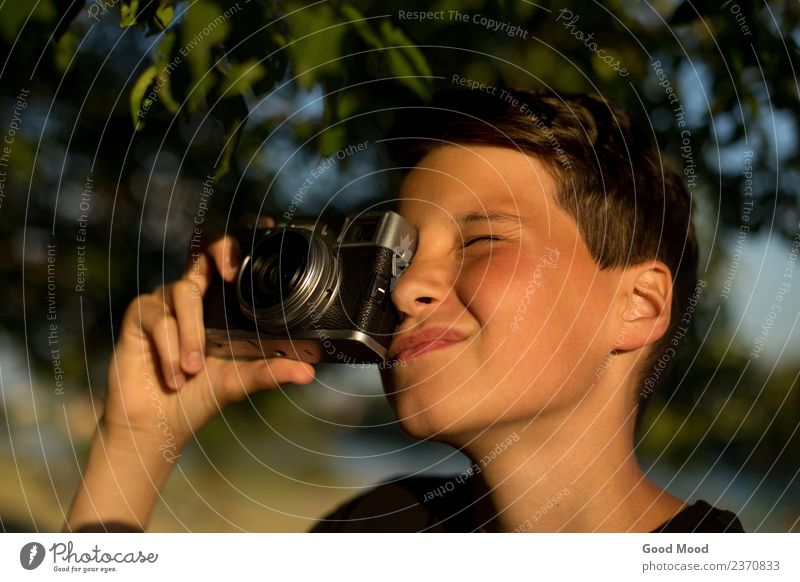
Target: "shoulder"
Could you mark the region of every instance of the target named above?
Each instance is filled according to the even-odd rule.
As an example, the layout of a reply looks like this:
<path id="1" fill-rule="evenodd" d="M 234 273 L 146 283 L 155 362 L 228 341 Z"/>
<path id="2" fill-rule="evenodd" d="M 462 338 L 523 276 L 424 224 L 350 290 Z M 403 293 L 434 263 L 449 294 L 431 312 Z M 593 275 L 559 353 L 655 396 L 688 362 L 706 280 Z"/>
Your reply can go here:
<path id="1" fill-rule="evenodd" d="M 702 500 L 700 500 L 686 508 L 658 528 L 654 532 L 661 533 L 743 533 L 744 529 L 739 519 L 735 513 L 717 508 Z"/>
<path id="2" fill-rule="evenodd" d="M 470 504 L 468 488 L 448 477 L 417 477 L 401 476 L 386 481 L 347 502 L 321 519 L 311 531 L 316 532 L 405 532 L 461 531 L 468 526 L 469 514 L 463 509 Z"/>

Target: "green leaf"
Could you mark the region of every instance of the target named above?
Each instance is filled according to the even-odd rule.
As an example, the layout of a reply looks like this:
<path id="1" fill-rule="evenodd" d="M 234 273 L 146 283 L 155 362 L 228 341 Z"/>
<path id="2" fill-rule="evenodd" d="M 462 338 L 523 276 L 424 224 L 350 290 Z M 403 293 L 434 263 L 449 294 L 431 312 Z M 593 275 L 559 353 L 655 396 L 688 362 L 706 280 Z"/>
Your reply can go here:
<path id="1" fill-rule="evenodd" d="M 351 92 L 352 93 L 340 94 L 336 109 L 336 115 L 338 119 L 347 119 L 357 111 L 359 110 L 363 103 L 360 96 Z"/>
<path id="2" fill-rule="evenodd" d="M 367 21 L 363 20 L 364 16 L 354 7 L 350 5 L 344 5 L 339 8 L 344 16 L 349 20 L 349 24 L 354 27 L 359 36 L 371 47 L 379 49 L 384 47 L 383 43 L 377 35 L 371 29 Z"/>
<path id="3" fill-rule="evenodd" d="M 137 22 L 137 17 L 139 5 L 139 0 L 123 0 L 120 7 L 121 13 L 120 27 L 129 27 L 135 25 Z M 155 0 L 148 0 L 151 1 Z"/>
<path id="4" fill-rule="evenodd" d="M 146 35 L 151 36 L 157 34 L 165 30 L 172 20 L 174 16 L 174 8 L 175 0 L 122 0 L 120 27 L 128 27 L 140 24 L 144 24 L 146 29 Z M 108 6 L 110 7 L 113 3 L 109 1 Z M 102 0 L 94 0 L 99 2 Z"/>
<path id="5" fill-rule="evenodd" d="M 256 59 L 252 59 L 246 62 L 233 65 L 226 71 L 220 83 L 219 91 L 223 97 L 227 97 L 245 93 L 251 88 L 253 84 L 265 77 L 266 73 L 264 68 Z"/>
<path id="6" fill-rule="evenodd" d="M 328 4 L 300 10 L 288 17 L 289 25 L 295 42 L 288 47 L 294 72 L 297 76 L 297 83 L 305 90 L 310 90 L 319 79 L 327 74 L 341 75 L 342 65 L 339 59 L 341 52 L 341 40 L 347 29 L 335 17 L 334 11 Z"/>
<path id="7" fill-rule="evenodd" d="M 346 140 L 346 134 L 344 125 L 338 123 L 338 104 L 340 93 L 327 84 L 323 84 L 323 90 L 326 94 L 326 98 L 324 99 L 323 122 L 325 128 L 320 134 L 317 139 L 318 147 L 322 155 L 327 157 L 332 155 L 343 146 Z"/>
<path id="8" fill-rule="evenodd" d="M 424 100 L 429 100 L 432 95 L 432 73 L 423 54 L 401 30 L 394 26 L 386 19 L 381 25 L 381 33 L 386 43 L 390 70 L 404 84 Z"/>
<path id="9" fill-rule="evenodd" d="M 54 63 L 58 72 L 63 75 L 74 62 L 75 55 L 78 49 L 80 38 L 78 34 L 71 30 L 67 30 L 60 38 L 56 44 L 54 54 Z"/>
<path id="10" fill-rule="evenodd" d="M 319 135 L 318 144 L 321 155 L 325 157 L 330 157 L 337 151 L 343 147 L 346 141 L 346 133 L 344 125 L 339 124 L 339 125 L 328 127 Z"/>
<path id="11" fill-rule="evenodd" d="M 188 82 L 185 63 L 177 48 L 177 35 L 172 31 L 165 34 L 162 41 L 157 48 L 155 56 L 155 65 L 158 69 L 161 82 L 159 97 L 163 106 L 173 114 L 179 112 L 180 104 L 175 98 L 173 89 L 177 86 L 177 88 L 185 87 Z"/>
<path id="12" fill-rule="evenodd" d="M 212 52 L 215 46 L 220 45 L 225 41 L 230 30 L 230 18 L 235 16 L 236 12 L 230 9 L 227 13 L 221 11 L 217 5 L 207 0 L 198 0 L 188 6 L 181 31 L 181 40 L 183 44 L 179 49 L 180 54 L 186 58 L 190 67 L 193 84 L 188 100 L 189 111 L 193 112 L 202 101 L 205 95 L 214 84 L 215 80 L 211 72 Z"/>
<path id="13" fill-rule="evenodd" d="M 56 25 L 53 35 L 53 39 L 56 43 L 60 42 L 63 36 L 69 29 L 71 24 L 75 19 L 82 12 L 85 7 L 85 0 L 56 0 L 56 7 L 60 15 L 60 20 Z"/>
<path id="14" fill-rule="evenodd" d="M 151 90 L 157 83 L 156 79 L 158 70 L 155 66 L 151 66 L 144 70 L 135 82 L 130 94 L 130 106 L 134 128 L 139 132 L 144 126 L 144 119 L 154 102 L 150 95 Z"/>
<path id="15" fill-rule="evenodd" d="M 0 15 L 0 32 L 9 45 L 13 44 L 22 30 L 22 26 L 30 26 L 31 21 L 36 21 L 49 23 L 56 19 L 57 14 L 56 10 L 52 3 L 52 0 L 42 0 L 33 6 L 28 2 L 6 0 L 2 7 L 2 12 Z"/>
<path id="16" fill-rule="evenodd" d="M 241 8 L 231 20 L 232 27 L 226 43 L 226 59 L 232 63 L 257 62 L 264 73 L 250 82 L 251 89 L 258 95 L 264 94 L 274 87 L 285 75 L 288 63 L 288 54 L 284 48 L 287 43 L 286 39 L 287 25 L 267 3 L 252 1 L 246 4 L 241 4 Z"/>
<path id="17" fill-rule="evenodd" d="M 166 0 L 164 3 L 159 5 L 155 13 L 161 27 L 165 28 L 173 21 L 175 9 L 174 6 L 174 0 Z"/>
<path id="18" fill-rule="evenodd" d="M 274 50 L 267 53 L 272 55 L 261 63 L 265 68 L 265 76 L 261 79 L 253 83 L 253 89 L 256 94 L 261 95 L 266 93 L 284 78 L 288 65 L 288 54 L 286 50 L 276 46 Z"/>
<path id="19" fill-rule="evenodd" d="M 249 110 L 245 101 L 241 94 L 219 102 L 213 112 L 214 116 L 222 122 L 225 128 L 225 141 L 220 155 L 215 166 L 215 179 L 218 180 L 229 172 L 231 162 L 237 149 L 244 128 L 249 114 Z"/>

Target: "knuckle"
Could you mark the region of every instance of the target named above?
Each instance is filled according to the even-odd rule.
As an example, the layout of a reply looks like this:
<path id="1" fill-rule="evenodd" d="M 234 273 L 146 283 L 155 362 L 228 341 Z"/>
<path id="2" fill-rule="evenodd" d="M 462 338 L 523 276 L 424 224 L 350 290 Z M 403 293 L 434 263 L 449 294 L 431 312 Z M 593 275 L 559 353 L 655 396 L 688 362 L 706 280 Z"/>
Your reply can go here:
<path id="1" fill-rule="evenodd" d="M 164 341 L 159 350 L 159 357 L 161 361 L 163 369 L 166 371 L 171 372 L 180 368 L 180 363 L 179 352 L 174 342 Z"/>
<path id="2" fill-rule="evenodd" d="M 156 286 L 148 296 L 157 300 L 160 301 L 167 295 L 168 290 L 168 286 L 164 285 Z"/>
<path id="3" fill-rule="evenodd" d="M 246 398 L 248 394 L 246 385 L 247 381 L 241 374 L 235 374 L 227 378 L 220 383 L 215 391 L 216 397 L 216 405 L 221 407 L 231 403 L 240 402 Z"/>
<path id="4" fill-rule="evenodd" d="M 225 396 L 227 401 L 231 403 L 237 403 L 241 402 L 247 398 L 248 394 L 243 386 L 238 385 L 231 388 L 227 391 Z"/>
<path id="5" fill-rule="evenodd" d="M 147 316 L 154 307 L 155 303 L 154 298 L 150 295 L 145 294 L 138 296 L 129 304 L 124 313 L 123 318 L 123 325 L 130 325 L 141 328 L 146 326 Z"/>
<path id="6" fill-rule="evenodd" d="M 123 318 L 123 322 L 138 323 L 140 319 L 140 314 L 145 303 L 142 296 L 138 296 L 130 303 L 125 311 Z"/>
<path id="7" fill-rule="evenodd" d="M 172 325 L 175 319 L 165 310 L 159 313 L 155 319 L 156 327 L 166 332 L 170 331 Z"/>
<path id="8" fill-rule="evenodd" d="M 181 301 L 192 301 L 194 298 L 195 283 L 189 279 L 185 278 L 174 283 L 174 295 L 176 300 Z"/>

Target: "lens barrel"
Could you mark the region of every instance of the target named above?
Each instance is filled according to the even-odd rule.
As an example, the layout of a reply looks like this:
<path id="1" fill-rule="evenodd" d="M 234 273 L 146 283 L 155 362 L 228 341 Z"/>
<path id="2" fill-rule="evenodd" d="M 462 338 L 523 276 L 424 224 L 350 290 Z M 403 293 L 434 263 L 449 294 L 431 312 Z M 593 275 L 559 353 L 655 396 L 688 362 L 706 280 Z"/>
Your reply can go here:
<path id="1" fill-rule="evenodd" d="M 328 243 L 310 229 L 294 228 L 284 228 L 271 233 L 256 244 L 251 255 L 247 257 L 241 269 L 237 283 L 237 293 L 240 307 L 246 316 L 256 321 L 260 328 L 268 333 L 284 334 L 307 329 L 314 320 L 320 319 L 338 291 L 339 279 L 336 256 Z"/>

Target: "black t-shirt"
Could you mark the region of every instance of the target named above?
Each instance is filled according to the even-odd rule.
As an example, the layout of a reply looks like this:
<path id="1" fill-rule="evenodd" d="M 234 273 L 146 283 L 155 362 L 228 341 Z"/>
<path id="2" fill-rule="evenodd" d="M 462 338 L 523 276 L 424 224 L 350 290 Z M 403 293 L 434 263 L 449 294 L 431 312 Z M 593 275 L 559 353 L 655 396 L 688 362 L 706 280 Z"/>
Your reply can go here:
<path id="1" fill-rule="evenodd" d="M 321 520 L 312 528 L 311 532 L 431 532 L 464 533 L 480 531 L 481 522 L 476 513 L 472 484 L 468 479 L 458 482 L 454 479 L 434 477 L 406 477 L 382 484 L 344 504 Z M 739 533 L 744 531 L 741 522 L 734 513 L 718 509 L 703 501 L 697 501 L 657 528 L 652 532 L 671 533 Z M 118 522 L 89 523 L 75 532 L 142 532 L 142 529 Z"/>
<path id="2" fill-rule="evenodd" d="M 407 477 L 382 484 L 368 492 L 344 504 L 318 522 L 311 531 L 316 532 L 437 532 L 460 533 L 480 531 L 481 522 L 478 518 L 473 497 L 473 490 L 468 480 L 457 482 L 452 479 L 433 477 Z M 741 523 L 734 513 L 718 509 L 703 501 L 697 501 L 654 530 L 661 533 L 683 533 L 692 532 L 705 533 L 744 532 Z"/>

